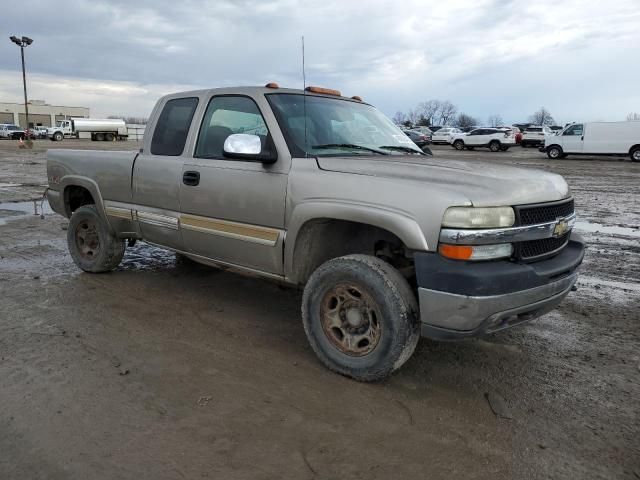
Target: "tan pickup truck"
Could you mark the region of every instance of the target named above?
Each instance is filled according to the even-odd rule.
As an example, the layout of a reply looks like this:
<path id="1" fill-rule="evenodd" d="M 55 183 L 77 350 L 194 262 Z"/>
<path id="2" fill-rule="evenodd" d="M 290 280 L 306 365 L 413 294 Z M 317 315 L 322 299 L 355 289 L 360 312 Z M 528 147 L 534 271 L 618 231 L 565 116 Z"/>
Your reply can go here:
<path id="1" fill-rule="evenodd" d="M 128 246 L 138 240 L 173 250 L 205 264 L 230 266 L 304 288 L 301 318 L 312 349 L 329 369 L 362 381 L 380 380 L 401 366 L 412 354 L 421 335 L 437 339 L 460 339 L 488 334 L 536 317 L 555 307 L 574 286 L 584 250 L 583 242 L 572 233 L 575 206 L 566 182 L 556 174 L 487 163 L 438 159 L 418 147 L 384 115 L 358 97 L 345 97 L 335 90 L 309 87 L 304 91 L 269 85 L 262 87 L 225 88 L 178 93 L 161 98 L 152 113 L 140 152 L 52 150 L 48 152 L 49 202 L 55 211 L 69 218 L 68 245 L 73 260 L 84 271 L 97 273 L 116 269 Z"/>

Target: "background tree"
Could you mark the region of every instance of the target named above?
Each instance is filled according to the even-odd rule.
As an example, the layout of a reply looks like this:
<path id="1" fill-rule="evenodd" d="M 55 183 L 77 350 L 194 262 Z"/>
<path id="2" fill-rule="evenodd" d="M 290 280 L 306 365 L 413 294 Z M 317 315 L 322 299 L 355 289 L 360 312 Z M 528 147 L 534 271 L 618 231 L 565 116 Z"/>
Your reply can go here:
<path id="1" fill-rule="evenodd" d="M 471 127 L 478 124 L 477 120 L 473 117 L 462 112 L 455 118 L 454 125 L 457 127 L 462 128 L 466 128 Z"/>
<path id="2" fill-rule="evenodd" d="M 426 119 L 428 123 L 426 126 L 434 125 L 435 121 L 438 116 L 441 109 L 441 101 L 432 99 L 418 104 L 417 109 L 420 113 L 420 115 Z"/>
<path id="3" fill-rule="evenodd" d="M 640 121 L 640 114 L 639 114 L 635 112 L 632 112 L 628 114 L 626 118 L 627 121 Z"/>
<path id="4" fill-rule="evenodd" d="M 448 125 L 454 118 L 457 111 L 457 107 L 447 100 L 441 103 L 440 108 L 440 125 Z"/>
<path id="5" fill-rule="evenodd" d="M 502 126 L 504 122 L 503 121 L 502 117 L 498 114 L 494 114 L 490 116 L 489 115 L 487 122 L 490 127 L 497 127 Z"/>
<path id="6" fill-rule="evenodd" d="M 553 125 L 555 122 L 551 114 L 545 107 L 541 107 L 541 108 L 529 117 L 529 121 L 535 125 Z"/>
<path id="7" fill-rule="evenodd" d="M 403 112 L 399 111 L 397 111 L 393 117 L 392 120 L 396 125 L 403 125 L 406 120 L 406 116 Z"/>

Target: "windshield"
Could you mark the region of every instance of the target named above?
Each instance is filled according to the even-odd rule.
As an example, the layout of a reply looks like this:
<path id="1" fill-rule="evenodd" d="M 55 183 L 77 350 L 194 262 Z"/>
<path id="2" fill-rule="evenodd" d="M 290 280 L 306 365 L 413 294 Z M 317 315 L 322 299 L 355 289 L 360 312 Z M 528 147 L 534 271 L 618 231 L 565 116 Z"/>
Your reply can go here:
<path id="1" fill-rule="evenodd" d="M 363 103 L 310 95 L 296 94 L 268 94 L 267 98 L 277 118 L 290 150 L 294 156 L 348 156 L 406 154 L 412 153 L 423 154 L 424 152 L 412 142 L 410 138 L 374 107 Z"/>
<path id="2" fill-rule="evenodd" d="M 10 130 L 20 130 L 21 128 L 17 126 L 13 125 L 12 126 L 8 126 L 7 129 Z"/>

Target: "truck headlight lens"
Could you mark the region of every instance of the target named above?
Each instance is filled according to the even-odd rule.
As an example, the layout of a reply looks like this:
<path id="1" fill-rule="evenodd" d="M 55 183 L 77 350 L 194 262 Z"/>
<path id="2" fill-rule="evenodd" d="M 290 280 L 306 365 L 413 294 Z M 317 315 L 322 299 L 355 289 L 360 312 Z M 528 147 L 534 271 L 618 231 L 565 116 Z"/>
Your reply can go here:
<path id="1" fill-rule="evenodd" d="M 457 260 L 491 260 L 510 257 L 513 251 L 512 244 L 508 243 L 503 244 L 485 245 L 458 245 L 440 244 L 439 249 L 439 253 L 444 257 Z"/>
<path id="2" fill-rule="evenodd" d="M 485 228 L 508 227 L 513 225 L 515 221 L 515 215 L 514 210 L 510 207 L 449 207 L 444 214 L 442 225 L 445 227 L 462 228 Z"/>

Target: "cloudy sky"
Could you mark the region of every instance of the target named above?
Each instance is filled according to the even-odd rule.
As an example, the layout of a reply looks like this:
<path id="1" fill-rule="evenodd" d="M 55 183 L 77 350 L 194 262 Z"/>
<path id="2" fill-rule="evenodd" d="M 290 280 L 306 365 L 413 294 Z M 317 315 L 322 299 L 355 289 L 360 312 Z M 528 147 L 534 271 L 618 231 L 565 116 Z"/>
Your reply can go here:
<path id="1" fill-rule="evenodd" d="M 0 101 L 22 101 L 19 49 L 7 39 L 11 35 L 28 35 L 35 41 L 27 50 L 29 97 L 53 104 L 89 106 L 93 117 L 113 114 L 147 116 L 159 95 L 194 88 L 240 85 L 261 85 L 272 80 L 290 88 L 302 86 L 300 36 L 305 35 L 307 83 L 340 89 L 344 94 L 359 95 L 391 116 L 398 110 L 407 110 L 428 99 L 451 100 L 459 109 L 480 119 L 498 113 L 508 122 L 522 121 L 544 104 L 559 122 L 579 120 L 623 120 L 630 111 L 640 112 L 640 64 L 637 60 L 640 44 L 640 0 L 591 1 L 553 0 L 462 0 L 458 1 L 376 0 L 324 0 L 317 2 L 289 0 L 135 0 L 67 0 L 53 4 L 45 0 L 3 5 L 0 24 Z"/>

